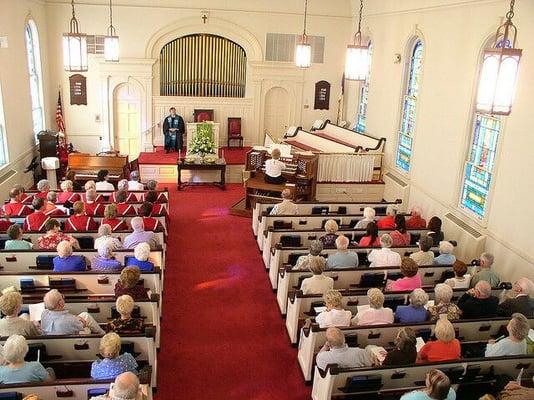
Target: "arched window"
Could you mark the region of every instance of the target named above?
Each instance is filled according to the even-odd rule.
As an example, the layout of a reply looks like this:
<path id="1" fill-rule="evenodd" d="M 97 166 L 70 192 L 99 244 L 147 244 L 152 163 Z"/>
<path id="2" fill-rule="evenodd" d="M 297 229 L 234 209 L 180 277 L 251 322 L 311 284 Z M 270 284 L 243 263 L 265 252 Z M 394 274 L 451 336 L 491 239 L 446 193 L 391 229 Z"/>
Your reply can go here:
<path id="1" fill-rule="evenodd" d="M 417 37 L 410 48 L 409 57 L 409 62 L 406 69 L 405 85 L 405 89 L 402 101 L 402 111 L 398 139 L 396 158 L 396 166 L 405 172 L 409 173 L 412 155 L 413 140 L 415 129 L 417 103 L 422 72 L 424 49 L 422 41 Z"/>
<path id="2" fill-rule="evenodd" d="M 246 53 L 242 47 L 230 40 L 219 36 L 207 34 L 194 34 L 175 39 L 164 46 L 160 53 L 160 96 L 191 96 L 214 97 L 245 97 L 246 70 Z"/>
<path id="3" fill-rule="evenodd" d="M 3 105 L 3 100 L 1 86 L 0 87 L 0 166 L 6 164 L 8 160 L 7 144 L 6 137 L 5 121 Z"/>
<path id="4" fill-rule="evenodd" d="M 44 107 L 41 65 L 39 42 L 37 28 L 33 20 L 29 20 L 26 25 L 25 32 L 26 46 L 28 62 L 28 66 L 32 107 L 33 130 L 35 137 L 41 131 L 45 129 Z"/>
<path id="5" fill-rule="evenodd" d="M 469 147 L 465 161 L 460 200 L 460 207 L 479 220 L 483 220 L 486 214 L 490 189 L 493 179 L 494 170 L 499 140 L 502 130 L 502 125 L 503 117 L 499 116 L 494 116 L 480 112 L 476 112 L 475 101 L 475 97 L 472 107 L 472 122 L 470 136 Z M 483 62 L 482 51 L 479 60 L 479 74 Z M 486 43 L 485 47 L 492 46 L 493 38 Z M 511 47 L 510 42 L 506 42 L 505 47 Z M 504 44 L 500 43 L 498 45 L 502 46 Z"/>
<path id="6" fill-rule="evenodd" d="M 354 128 L 356 132 L 362 133 L 366 131 L 366 124 L 367 112 L 368 100 L 369 84 L 371 67 L 372 55 L 372 51 L 373 47 L 371 42 L 369 42 L 369 49 L 368 53 L 369 59 L 369 72 L 365 81 L 361 84 L 360 91 L 358 110 L 358 114 L 356 120 L 356 124 Z"/>

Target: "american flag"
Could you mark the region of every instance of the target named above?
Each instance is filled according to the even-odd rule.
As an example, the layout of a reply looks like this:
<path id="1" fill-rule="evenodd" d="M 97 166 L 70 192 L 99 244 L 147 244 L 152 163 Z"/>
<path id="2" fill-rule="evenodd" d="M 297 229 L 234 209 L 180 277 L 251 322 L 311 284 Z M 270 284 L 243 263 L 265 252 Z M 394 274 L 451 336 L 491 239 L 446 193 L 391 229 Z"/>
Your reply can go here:
<path id="1" fill-rule="evenodd" d="M 61 99 L 61 92 L 59 92 L 56 110 L 55 120 L 59 131 L 65 134 L 65 125 L 64 121 L 63 114 Z"/>

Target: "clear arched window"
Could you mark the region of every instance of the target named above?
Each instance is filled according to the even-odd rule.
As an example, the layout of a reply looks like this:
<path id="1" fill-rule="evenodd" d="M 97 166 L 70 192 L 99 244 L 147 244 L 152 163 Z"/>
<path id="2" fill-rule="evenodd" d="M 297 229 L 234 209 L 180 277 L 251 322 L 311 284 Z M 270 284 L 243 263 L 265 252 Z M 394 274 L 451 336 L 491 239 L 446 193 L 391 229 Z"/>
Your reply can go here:
<path id="1" fill-rule="evenodd" d="M 409 62 L 406 69 L 405 86 L 404 94 L 402 100 L 402 111 L 399 130 L 396 157 L 396 166 L 405 172 L 409 172 L 412 158 L 413 139 L 415 130 L 416 114 L 422 71 L 424 51 L 423 42 L 419 39 L 415 39 L 409 50 Z"/>
<path id="2" fill-rule="evenodd" d="M 3 105 L 3 100 L 1 86 L 0 87 L 0 167 L 8 162 L 7 144 L 6 137 L 5 121 Z"/>
<path id="3" fill-rule="evenodd" d="M 30 89 L 32 108 L 33 132 L 35 136 L 41 131 L 45 129 L 44 107 L 43 94 L 43 88 L 39 42 L 37 28 L 33 20 L 29 20 L 25 29 L 25 37 L 27 54 Z"/>
<path id="4" fill-rule="evenodd" d="M 371 42 L 369 42 L 369 49 L 368 53 L 369 59 L 369 72 L 365 81 L 361 84 L 359 96 L 358 114 L 356 119 L 356 123 L 354 129 L 357 132 L 362 133 L 366 131 L 366 124 L 368 101 L 369 85 L 373 47 Z"/>
<path id="5" fill-rule="evenodd" d="M 470 136 L 469 147 L 466 157 L 461 190 L 460 203 L 460 207 L 480 220 L 484 219 L 486 214 L 490 189 L 494 176 L 494 171 L 499 141 L 502 130 L 503 117 L 499 116 L 495 116 L 476 111 L 475 103 L 472 104 L 472 122 Z M 483 60 L 481 55 L 479 61 L 479 71 L 480 71 Z M 486 46 L 491 46 L 493 39 L 486 44 Z M 511 47 L 509 40 L 504 46 Z M 498 45 L 503 46 L 502 41 Z"/>

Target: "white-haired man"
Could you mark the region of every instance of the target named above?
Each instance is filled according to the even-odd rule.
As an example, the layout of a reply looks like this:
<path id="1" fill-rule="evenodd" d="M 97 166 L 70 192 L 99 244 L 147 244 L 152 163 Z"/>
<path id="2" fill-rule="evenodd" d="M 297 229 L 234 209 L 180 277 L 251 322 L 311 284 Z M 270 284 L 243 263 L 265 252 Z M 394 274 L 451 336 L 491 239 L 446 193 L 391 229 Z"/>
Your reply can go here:
<path id="1" fill-rule="evenodd" d="M 395 252 L 390 249 L 393 243 L 392 237 L 388 234 L 383 234 L 381 237 L 381 250 L 372 250 L 367 257 L 371 267 L 401 266 L 401 257 L 399 253 Z"/>
<path id="2" fill-rule="evenodd" d="M 153 251 L 160 245 L 157 235 L 153 231 L 144 231 L 144 225 L 143 218 L 139 217 L 134 217 L 131 221 L 131 225 L 134 232 L 131 234 L 125 237 L 123 247 L 126 249 L 133 249 L 140 243 L 148 243 Z"/>
<path id="3" fill-rule="evenodd" d="M 499 275 L 494 272 L 491 268 L 494 262 L 494 258 L 493 254 L 485 252 L 481 254 L 480 259 L 480 266 L 473 272 L 470 285 L 473 287 L 480 281 L 485 281 L 489 282 L 492 288 L 498 287 L 500 283 L 500 279 Z"/>
<path id="4" fill-rule="evenodd" d="M 345 337 L 342 331 L 336 327 L 331 327 L 326 330 L 326 342 L 320 350 L 316 358 L 316 365 L 324 371 L 329 364 L 336 364 L 342 368 L 369 367 L 373 365 L 373 358 L 370 352 L 365 349 L 348 347 L 345 342 Z"/>
<path id="5" fill-rule="evenodd" d="M 498 315 L 508 317 L 515 313 L 520 313 L 528 317 L 534 316 L 534 302 L 531 298 L 532 294 L 534 294 L 534 283 L 529 279 L 525 277 L 519 279 L 513 284 L 512 293 L 510 294 L 512 297 L 505 300 L 498 306 L 497 311 Z"/>
<path id="6" fill-rule="evenodd" d="M 108 395 L 104 395 L 100 396 L 92 397 L 91 400 L 141 400 L 144 398 L 138 377 L 134 373 L 130 372 L 126 372 L 117 376 Z"/>
<path id="7" fill-rule="evenodd" d="M 491 318 L 497 316 L 497 308 L 499 301 L 497 297 L 491 295 L 492 291 L 491 285 L 485 281 L 480 281 L 474 286 L 476 287 L 470 289 L 459 299 L 457 304 L 462 312 L 462 318 L 466 319 L 487 318 Z"/>
<path id="8" fill-rule="evenodd" d="M 282 202 L 275 205 L 271 211 L 269 215 L 296 215 L 298 212 L 298 208 L 296 204 L 292 200 L 292 192 L 288 189 L 284 189 L 281 193 Z"/>
<path id="9" fill-rule="evenodd" d="M 333 269 L 354 268 L 358 266 L 359 262 L 358 254 L 356 252 L 348 250 L 349 243 L 349 239 L 343 235 L 339 235 L 335 241 L 337 252 L 328 256 L 327 261 L 327 269 Z"/>
<path id="10" fill-rule="evenodd" d="M 144 190 L 144 186 L 143 184 L 139 182 L 139 172 L 137 171 L 132 171 L 130 174 L 130 181 L 128 181 L 128 190 L 133 191 L 140 191 Z"/>

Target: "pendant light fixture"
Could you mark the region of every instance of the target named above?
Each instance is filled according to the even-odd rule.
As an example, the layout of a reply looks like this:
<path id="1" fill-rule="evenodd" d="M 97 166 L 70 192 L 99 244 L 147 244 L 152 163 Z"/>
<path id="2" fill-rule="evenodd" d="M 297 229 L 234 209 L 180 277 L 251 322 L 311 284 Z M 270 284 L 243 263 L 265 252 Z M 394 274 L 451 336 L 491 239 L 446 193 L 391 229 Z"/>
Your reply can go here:
<path id="1" fill-rule="evenodd" d="M 88 70 L 87 57 L 87 35 L 83 33 L 79 33 L 79 24 L 77 18 L 76 20 L 74 5 L 74 0 L 71 0 L 72 13 L 72 17 L 70 21 L 70 29 L 69 33 L 63 33 L 63 47 L 64 69 L 71 72 L 84 72 Z"/>
<path id="2" fill-rule="evenodd" d="M 119 38 L 116 34 L 115 28 L 113 25 L 112 0 L 109 0 L 109 8 L 110 24 L 107 31 L 107 34 L 104 39 L 104 57 L 106 61 L 115 62 L 119 62 Z"/>
<path id="3" fill-rule="evenodd" d="M 477 111 L 497 115 L 510 115 L 518 77 L 519 65 L 522 53 L 522 49 L 515 49 L 517 34 L 517 29 L 512 22 L 515 0 L 511 0 L 510 8 L 506 15 L 506 20 L 497 30 L 494 43 L 492 48 L 484 50 L 483 57 L 483 63 L 479 79 L 476 107 Z"/>
<path id="4" fill-rule="evenodd" d="M 363 8 L 363 0 L 360 0 L 359 18 L 358 25 L 358 30 L 354 36 L 353 43 L 347 46 L 345 73 L 345 79 L 363 81 L 367 78 L 369 67 L 369 48 L 367 44 L 362 44 L 361 24 Z"/>
<path id="5" fill-rule="evenodd" d="M 296 47 L 295 60 L 296 66 L 300 68 L 307 68 L 311 66 L 311 46 L 308 42 L 307 33 L 306 35 L 307 14 L 308 0 L 305 0 L 304 25 L 303 29 L 303 33 Z"/>

